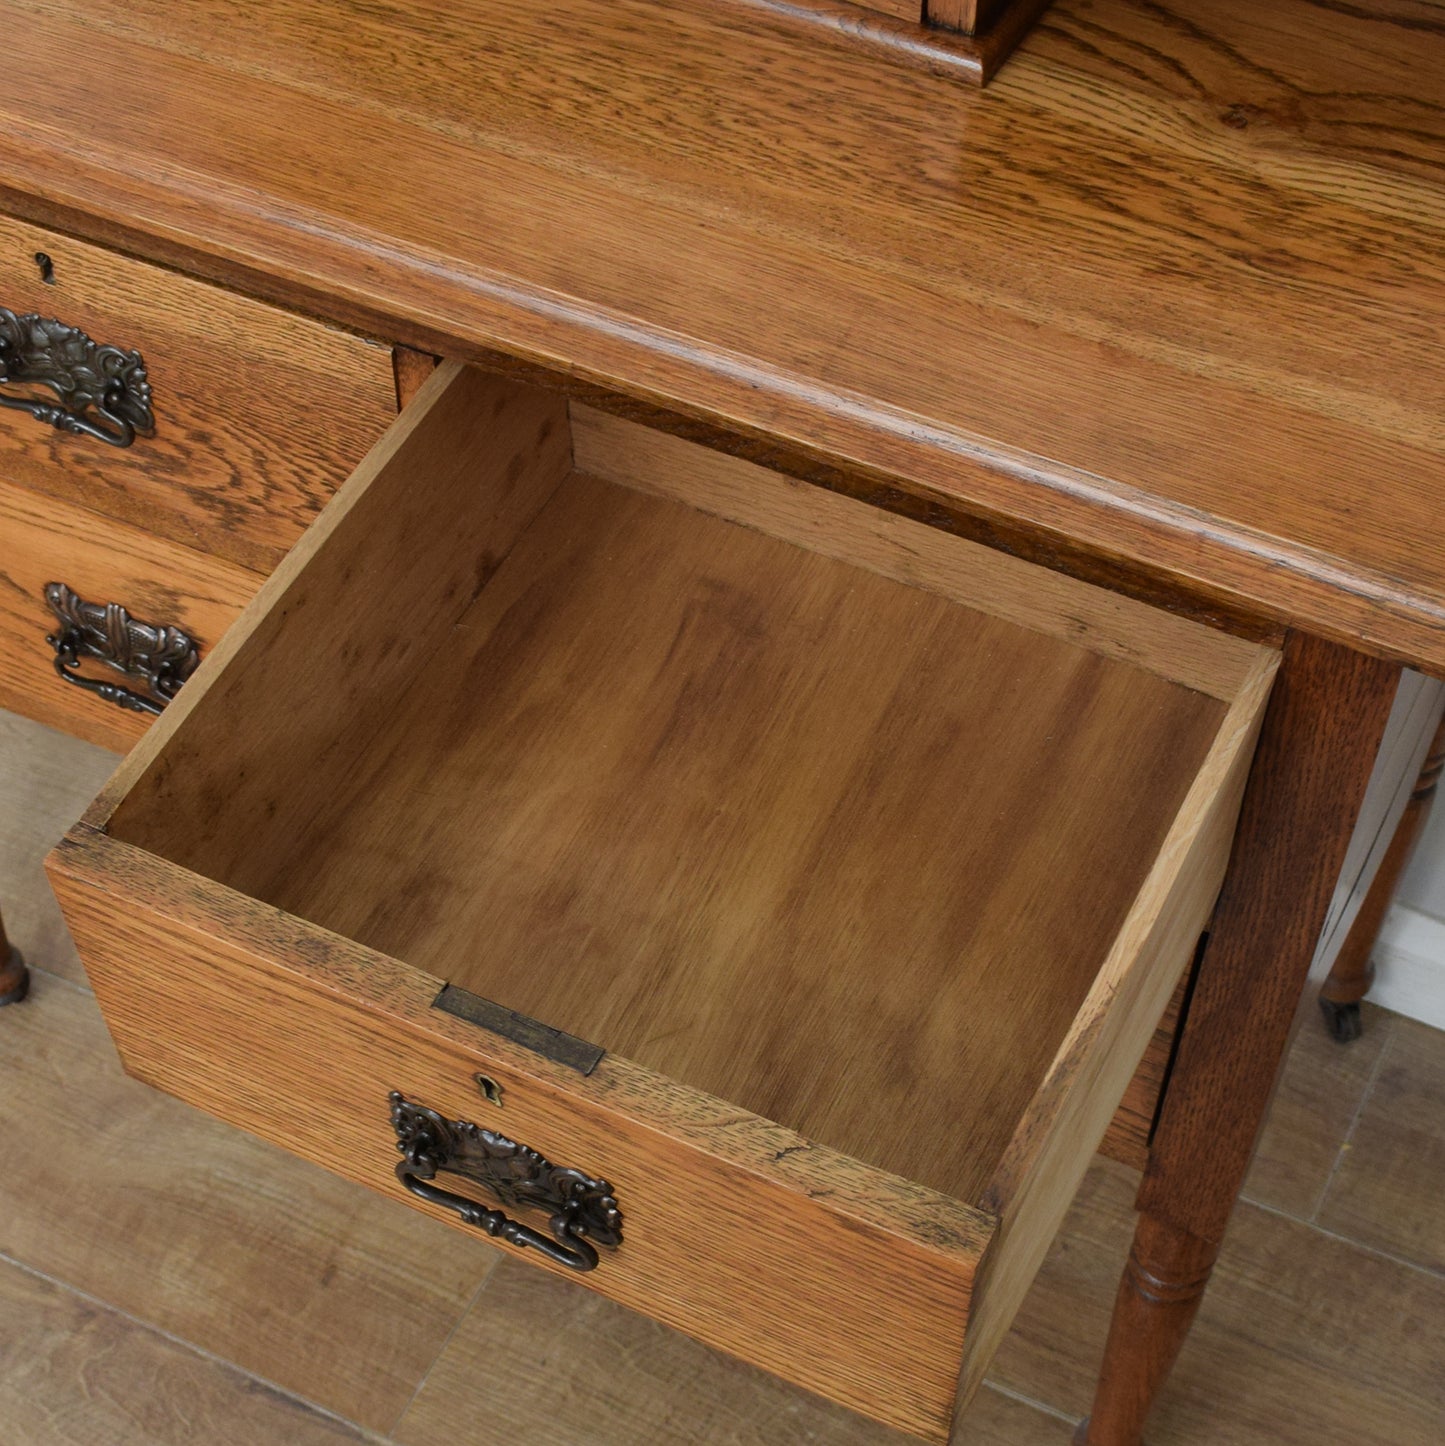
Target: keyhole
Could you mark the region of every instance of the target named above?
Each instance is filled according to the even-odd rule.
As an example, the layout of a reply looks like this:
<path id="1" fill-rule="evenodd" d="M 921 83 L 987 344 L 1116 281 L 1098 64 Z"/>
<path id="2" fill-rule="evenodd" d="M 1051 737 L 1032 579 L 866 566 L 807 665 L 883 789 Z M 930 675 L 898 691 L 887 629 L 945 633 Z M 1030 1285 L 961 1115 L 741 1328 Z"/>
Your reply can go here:
<path id="1" fill-rule="evenodd" d="M 490 1103 L 500 1108 L 502 1104 L 502 1090 L 500 1085 L 493 1079 L 487 1075 L 479 1073 L 474 1078 L 484 1098 Z"/>
<path id="2" fill-rule="evenodd" d="M 39 270 L 41 279 L 44 284 L 55 285 L 54 268 L 53 261 L 49 255 L 43 252 L 38 252 L 33 256 Z"/>

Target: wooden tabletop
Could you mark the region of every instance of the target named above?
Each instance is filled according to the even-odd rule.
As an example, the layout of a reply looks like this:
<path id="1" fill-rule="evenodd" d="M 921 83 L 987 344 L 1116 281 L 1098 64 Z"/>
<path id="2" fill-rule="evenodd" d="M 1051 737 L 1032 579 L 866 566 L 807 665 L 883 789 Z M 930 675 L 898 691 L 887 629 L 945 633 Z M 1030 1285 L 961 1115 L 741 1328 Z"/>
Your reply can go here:
<path id="1" fill-rule="evenodd" d="M 505 354 L 750 439 L 771 438 L 777 460 L 1073 572 L 1232 622 L 1290 623 L 1445 674 L 1445 328 L 1445 10 L 1434 0 L 1062 0 L 984 92 L 806 31 L 742 0 L 254 0 L 2 0 L 0 21 L 8 62 L 0 99 L 0 204 L 405 340 L 473 359 Z"/>

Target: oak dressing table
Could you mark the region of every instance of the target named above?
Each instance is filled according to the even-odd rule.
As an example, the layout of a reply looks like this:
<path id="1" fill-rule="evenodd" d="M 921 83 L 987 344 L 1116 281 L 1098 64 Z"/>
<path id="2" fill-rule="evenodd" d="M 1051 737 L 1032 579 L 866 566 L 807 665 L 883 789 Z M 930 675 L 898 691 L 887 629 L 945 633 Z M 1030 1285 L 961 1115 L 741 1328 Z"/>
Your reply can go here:
<path id="1" fill-rule="evenodd" d="M 1403 665 L 1445 674 L 1445 560 L 1431 541 L 1439 488 L 1445 31 L 1434 6 L 1057 3 L 987 89 L 781 7 L 679 3 L 300 5 L 27 0 L 0 8 L 11 66 L 0 108 L 0 323 L 11 328 L 0 435 L 3 703 L 133 751 L 49 868 L 127 1068 L 192 1102 L 863 1412 L 937 1442 L 966 1433 L 966 1406 L 1097 1144 L 1144 1167 L 1139 1216 L 1087 1442 L 1134 1446 L 1200 1299 L 1257 1136 Z M 99 378 L 57 425 L 37 358 L 65 352 Z"/>

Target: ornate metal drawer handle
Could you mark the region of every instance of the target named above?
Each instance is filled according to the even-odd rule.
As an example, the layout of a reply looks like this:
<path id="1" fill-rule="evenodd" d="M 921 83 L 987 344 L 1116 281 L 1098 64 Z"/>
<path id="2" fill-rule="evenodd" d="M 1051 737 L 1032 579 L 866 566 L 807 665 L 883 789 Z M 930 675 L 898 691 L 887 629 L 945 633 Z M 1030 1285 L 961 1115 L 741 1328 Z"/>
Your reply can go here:
<path id="1" fill-rule="evenodd" d="M 199 664 L 199 646 L 187 633 L 176 627 L 138 622 L 116 603 L 88 603 L 62 582 L 46 583 L 43 597 L 59 622 L 59 630 L 46 638 L 55 651 L 54 666 L 59 677 L 129 711 L 159 714 Z M 78 670 L 82 661 L 89 657 L 145 683 L 145 692 L 138 692 L 113 682 L 82 676 Z"/>
<path id="2" fill-rule="evenodd" d="M 94 342 L 83 331 L 35 313 L 19 315 L 0 306 L 0 386 L 32 384 L 49 388 L 57 398 L 9 396 L 0 389 L 0 406 L 21 410 L 62 431 L 85 435 L 116 447 L 130 447 L 137 433 L 150 435 L 155 429 L 151 390 L 141 353 Z"/>
<path id="3" fill-rule="evenodd" d="M 614 1247 L 622 1242 L 622 1215 L 607 1180 L 590 1178 L 576 1169 L 556 1166 L 528 1147 L 466 1121 L 448 1121 L 435 1111 L 408 1101 L 394 1090 L 388 1097 L 397 1146 L 404 1158 L 396 1165 L 396 1175 L 410 1192 L 426 1201 L 455 1210 L 464 1221 L 512 1244 L 536 1249 L 553 1260 L 580 1272 L 595 1269 L 599 1259 L 595 1245 Z M 485 1186 L 507 1205 L 537 1205 L 552 1212 L 549 1222 L 552 1239 L 510 1218 L 504 1213 L 430 1183 L 443 1170 Z"/>

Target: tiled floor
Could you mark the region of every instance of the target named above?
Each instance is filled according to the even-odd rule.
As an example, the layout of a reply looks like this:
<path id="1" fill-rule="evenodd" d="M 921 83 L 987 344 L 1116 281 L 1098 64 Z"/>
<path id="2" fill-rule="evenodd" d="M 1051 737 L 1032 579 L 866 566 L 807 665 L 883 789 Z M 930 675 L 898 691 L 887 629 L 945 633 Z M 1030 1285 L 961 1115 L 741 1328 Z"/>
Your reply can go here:
<path id="1" fill-rule="evenodd" d="M 491 1249 L 233 1131 L 123 1076 L 38 869 L 42 853 L 106 778 L 110 755 L 0 713 L 0 896 L 9 930 L 38 969 L 31 1002 L 0 1014 L 0 1123 L 7 1148 L 0 1176 L 0 1446 L 304 1446 L 357 1441 L 464 1446 L 531 1440 L 554 1446 L 792 1446 L 901 1446 L 906 1439 L 808 1397 L 562 1281 L 497 1257 Z M 1445 1427 L 1445 1035 L 1369 1010 L 1365 1039 L 1341 1049 L 1312 1027 L 1302 1032 L 1205 1305 L 1151 1429 L 1151 1446 L 1441 1446 Z M 1095 1166 L 960 1438 L 977 1446 L 1063 1446 L 1087 1406 L 1131 1224 L 1132 1174 L 1103 1160 Z"/>

